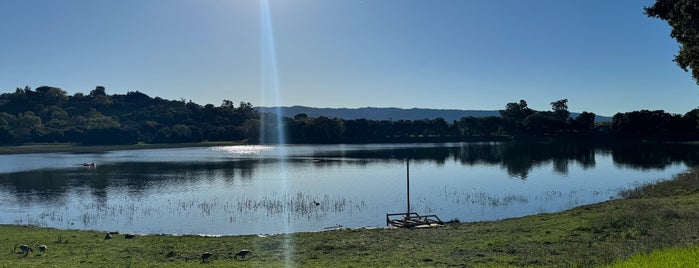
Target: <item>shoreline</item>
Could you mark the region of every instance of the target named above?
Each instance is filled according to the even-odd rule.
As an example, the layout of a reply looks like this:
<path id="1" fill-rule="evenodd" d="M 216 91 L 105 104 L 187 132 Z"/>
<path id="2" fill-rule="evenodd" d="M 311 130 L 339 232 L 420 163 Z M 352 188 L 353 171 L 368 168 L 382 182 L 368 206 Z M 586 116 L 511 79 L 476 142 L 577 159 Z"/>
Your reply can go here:
<path id="1" fill-rule="evenodd" d="M 699 200 L 699 186 L 694 178 L 699 172 L 694 170 L 674 176 L 672 180 L 663 181 L 627 192 L 623 198 L 579 207 L 556 213 L 545 213 L 522 217 L 491 221 L 456 223 L 437 228 L 412 230 L 399 228 L 354 229 L 267 235 L 202 236 L 196 235 L 138 235 L 133 239 L 124 239 L 124 234 L 119 234 L 109 240 L 102 239 L 105 232 L 55 229 L 23 225 L 0 225 L 0 244 L 13 245 L 44 243 L 50 248 L 45 257 L 37 254 L 26 256 L 15 253 L 0 261 L 0 265 L 37 267 L 46 265 L 80 267 L 119 265 L 170 267 L 197 267 L 201 265 L 199 255 L 203 252 L 212 252 L 215 256 L 211 262 L 213 266 L 271 267 L 290 266 L 309 267 L 346 267 L 350 264 L 361 267 L 434 266 L 554 266 L 603 266 L 621 262 L 633 256 L 651 251 L 698 244 L 697 237 L 688 237 L 685 232 L 693 229 L 699 218 L 695 216 L 693 201 Z M 233 254 L 243 248 L 251 250 L 255 256 L 241 263 Z M 691 184 L 691 193 L 686 193 L 687 183 Z"/>
<path id="2" fill-rule="evenodd" d="M 247 142 L 211 142 L 189 143 L 155 144 L 112 145 L 103 145 L 89 146 L 66 143 L 46 143 L 28 144 L 16 146 L 0 146 L 0 155 L 21 154 L 48 153 L 73 153 L 77 154 L 86 153 L 97 153 L 110 151 L 125 150 L 159 149 L 198 147 L 226 146 L 241 145 L 247 145 Z"/>
<path id="3" fill-rule="evenodd" d="M 494 221 L 468 222 L 448 224 L 443 227 L 426 229 L 381 228 L 371 229 L 353 229 L 268 235 L 201 236 L 189 235 L 138 235 L 132 239 L 125 239 L 125 234 L 118 234 L 112 239 L 104 239 L 105 232 L 69 230 L 22 225 L 0 225 L 0 244 L 10 249 L 13 245 L 48 245 L 47 255 L 0 252 L 0 267 L 42 267 L 47 266 L 70 267 L 119 266 L 180 267 L 201 267 L 201 252 L 210 252 L 215 255 L 210 261 L 213 266 L 270 267 L 294 266 L 305 267 L 354 267 L 485 266 L 509 267 L 514 266 L 595 267 L 619 263 L 633 256 L 657 250 L 680 248 L 699 244 L 699 233 L 696 229 L 699 219 L 695 204 L 699 201 L 699 170 L 691 169 L 665 180 L 631 189 L 622 193 L 622 198 L 578 207 L 555 213 L 546 213 Z M 236 259 L 234 253 L 246 248 L 253 252 L 253 257 L 242 262 Z"/>
<path id="4" fill-rule="evenodd" d="M 143 143 L 127 145 L 82 145 L 70 143 L 31 143 L 13 146 L 0 146 L 0 155 L 19 154 L 48 153 L 73 153 L 77 154 L 86 153 L 97 153 L 110 151 L 125 150 L 162 149 L 196 147 L 230 146 L 241 145 L 254 145 L 244 140 L 242 141 L 224 141 L 210 142 L 176 143 L 150 144 Z M 531 140 L 513 139 L 507 140 L 497 139 L 491 140 L 473 140 L 451 141 L 425 140 L 403 140 L 381 141 L 367 141 L 364 143 L 355 142 L 341 143 L 329 143 L 331 144 L 381 144 L 386 143 L 390 144 L 411 143 L 419 144 L 428 143 L 440 143 L 461 142 L 468 143 L 491 142 L 536 143 L 555 143 L 559 142 L 566 143 L 571 141 L 548 139 L 535 139 Z M 627 141 L 619 143 L 615 143 L 616 145 L 633 144 L 660 144 L 699 145 L 699 141 L 673 141 L 655 142 L 640 140 L 638 141 Z M 609 146 L 611 141 L 599 141 L 590 143 L 601 146 Z M 590 144 L 589 139 L 581 141 L 586 144 Z M 291 144 L 317 144 L 315 143 L 288 143 Z M 326 145 L 327 143 L 316 143 L 319 145 Z"/>

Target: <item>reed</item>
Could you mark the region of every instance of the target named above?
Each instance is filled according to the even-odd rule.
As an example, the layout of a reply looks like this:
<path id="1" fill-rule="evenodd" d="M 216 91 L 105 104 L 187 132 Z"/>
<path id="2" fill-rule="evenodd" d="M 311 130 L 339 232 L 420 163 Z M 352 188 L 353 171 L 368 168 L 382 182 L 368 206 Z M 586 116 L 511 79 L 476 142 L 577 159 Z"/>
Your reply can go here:
<path id="1" fill-rule="evenodd" d="M 77 229 L 105 229 L 104 226 L 116 223 L 123 225 L 133 225 L 137 220 L 141 222 L 145 219 L 156 219 L 166 217 L 192 217 L 216 219 L 222 218 L 232 223 L 238 218 L 244 218 L 253 215 L 274 219 L 278 219 L 285 215 L 289 215 L 292 220 L 298 219 L 319 220 L 330 215 L 348 213 L 358 213 L 367 207 L 366 201 L 336 195 L 316 194 L 301 192 L 286 193 L 272 192 L 266 195 L 256 196 L 242 196 L 223 199 L 218 197 L 169 200 L 157 203 L 142 202 L 138 200 L 125 200 L 119 203 L 83 202 L 75 202 L 68 206 L 49 209 L 37 215 L 18 219 L 13 223 L 41 226 L 55 226 L 60 228 Z"/>

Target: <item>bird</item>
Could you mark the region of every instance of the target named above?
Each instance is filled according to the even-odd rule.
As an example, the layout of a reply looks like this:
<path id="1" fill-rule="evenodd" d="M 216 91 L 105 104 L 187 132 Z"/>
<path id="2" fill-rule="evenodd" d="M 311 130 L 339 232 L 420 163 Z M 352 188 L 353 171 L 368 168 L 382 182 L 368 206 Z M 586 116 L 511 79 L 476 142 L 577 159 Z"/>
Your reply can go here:
<path id="1" fill-rule="evenodd" d="M 106 240 L 113 238 L 111 237 L 113 236 L 109 233 L 107 233 L 104 238 Z"/>
<path id="2" fill-rule="evenodd" d="M 43 252 L 44 254 L 47 248 L 47 246 L 45 245 L 39 245 L 38 250 L 39 248 L 40 255 L 43 255 Z"/>
<path id="3" fill-rule="evenodd" d="M 27 245 L 22 245 L 19 247 L 20 249 L 24 254 L 26 256 L 31 252 L 33 251 L 32 248 Z"/>
<path id="4" fill-rule="evenodd" d="M 312 200 L 312 201 L 315 206 L 319 206 L 320 204 L 321 203 L 314 201 L 316 200 Z"/>
<path id="5" fill-rule="evenodd" d="M 247 249 L 242 249 L 244 250 L 241 250 L 237 253 L 234 255 L 234 259 L 237 259 L 238 256 L 240 256 L 242 261 L 243 260 L 244 260 L 246 256 L 252 253 L 253 252 Z"/>
<path id="6" fill-rule="evenodd" d="M 126 234 L 124 235 L 125 239 L 131 239 L 136 237 L 135 235 L 131 234 Z"/>
<path id="7" fill-rule="evenodd" d="M 208 260 L 212 255 L 213 257 L 213 253 L 208 252 L 204 252 L 201 256 L 202 260 L 202 263 L 206 262 L 206 260 Z"/>

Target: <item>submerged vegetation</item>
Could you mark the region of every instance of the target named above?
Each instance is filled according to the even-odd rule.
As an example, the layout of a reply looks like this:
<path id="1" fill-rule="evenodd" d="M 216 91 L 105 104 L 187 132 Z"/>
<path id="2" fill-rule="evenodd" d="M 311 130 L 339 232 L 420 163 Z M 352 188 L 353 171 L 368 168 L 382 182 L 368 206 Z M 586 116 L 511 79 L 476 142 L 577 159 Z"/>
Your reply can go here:
<path id="1" fill-rule="evenodd" d="M 576 208 L 560 213 L 542 214 L 493 222 L 453 223 L 441 228 L 427 229 L 346 229 L 324 232 L 284 234 L 265 236 L 227 236 L 221 237 L 146 235 L 127 240 L 120 234 L 106 241 L 104 232 L 78 231 L 11 225 L 0 226 L 0 246 L 5 248 L 0 255 L 0 266 L 44 267 L 48 266 L 71 267 L 118 266 L 178 267 L 201 266 L 201 254 L 207 252 L 214 253 L 205 263 L 210 266 L 279 267 L 288 265 L 305 267 L 390 266 L 586 266 L 615 265 L 622 267 L 657 263 L 668 258 L 668 263 L 680 263 L 696 256 L 699 234 L 696 228 L 699 220 L 696 204 L 699 200 L 699 171 L 693 170 L 677 175 L 674 179 L 658 182 L 625 192 L 625 198 Z M 17 249 L 24 244 L 36 247 L 43 244 L 48 248 L 44 254 L 30 253 L 26 256 Z M 252 254 L 242 261 L 233 257 L 242 249 L 252 250 Z M 295 199 L 308 199 L 304 196 Z"/>

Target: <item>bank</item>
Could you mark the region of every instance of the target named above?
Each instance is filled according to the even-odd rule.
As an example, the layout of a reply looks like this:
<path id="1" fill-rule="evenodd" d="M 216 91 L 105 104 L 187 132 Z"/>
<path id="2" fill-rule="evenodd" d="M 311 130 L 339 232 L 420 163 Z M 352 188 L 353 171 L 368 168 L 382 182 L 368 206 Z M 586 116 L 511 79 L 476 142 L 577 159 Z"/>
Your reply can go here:
<path id="1" fill-rule="evenodd" d="M 15 146 L 0 146 L 0 155 L 13 154 L 47 153 L 98 153 L 110 151 L 123 150 L 159 149 L 197 147 L 225 146 L 242 145 L 247 143 L 244 141 L 230 141 L 228 142 L 206 142 L 184 143 L 147 144 L 143 143 L 128 145 L 92 145 L 94 146 L 81 145 L 70 143 L 32 143 Z"/>

